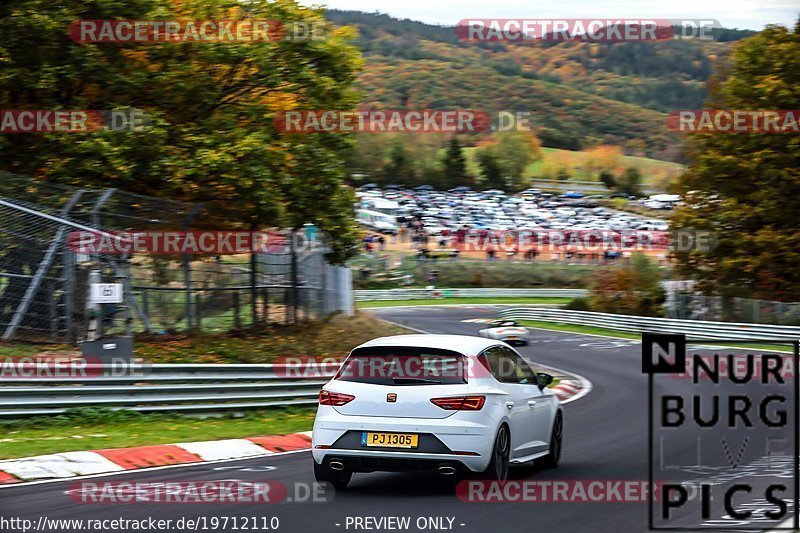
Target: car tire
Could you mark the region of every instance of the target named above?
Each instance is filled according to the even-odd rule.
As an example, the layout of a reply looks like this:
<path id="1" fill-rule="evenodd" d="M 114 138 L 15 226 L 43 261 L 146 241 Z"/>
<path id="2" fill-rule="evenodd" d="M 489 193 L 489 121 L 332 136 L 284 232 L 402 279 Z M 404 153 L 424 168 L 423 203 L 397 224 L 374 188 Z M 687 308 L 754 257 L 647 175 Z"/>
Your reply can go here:
<path id="1" fill-rule="evenodd" d="M 511 444 L 510 431 L 507 425 L 503 424 L 498 430 L 492 451 L 492 456 L 489 464 L 483 474 L 484 479 L 503 482 L 507 480 L 510 460 L 510 448 Z"/>
<path id="2" fill-rule="evenodd" d="M 336 471 L 330 468 L 330 466 L 325 464 L 319 464 L 315 461 L 312 460 L 314 464 L 314 472 L 315 480 L 319 483 L 327 482 L 334 486 L 335 489 L 340 490 L 346 489 L 352 477 L 353 472 L 348 470 Z"/>
<path id="3" fill-rule="evenodd" d="M 552 469 L 558 467 L 560 461 L 561 453 L 563 446 L 563 416 L 561 411 L 558 411 L 555 418 L 551 432 L 549 447 L 549 451 L 547 455 L 540 459 L 540 463 L 543 468 Z"/>

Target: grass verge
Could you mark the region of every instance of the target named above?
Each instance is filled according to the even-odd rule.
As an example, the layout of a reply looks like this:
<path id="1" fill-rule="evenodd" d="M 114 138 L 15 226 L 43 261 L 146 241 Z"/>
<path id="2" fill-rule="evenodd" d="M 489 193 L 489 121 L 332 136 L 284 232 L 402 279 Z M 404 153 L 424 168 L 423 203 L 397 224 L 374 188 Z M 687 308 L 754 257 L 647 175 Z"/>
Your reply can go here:
<path id="1" fill-rule="evenodd" d="M 291 433 L 310 430 L 313 424 L 315 409 L 298 407 L 248 412 L 240 416 L 228 415 L 204 419 L 168 414 L 142 414 L 131 411 L 114 411 L 99 409 L 79 409 L 60 416 L 30 418 L 21 420 L 0 421 L 0 459 L 6 459 L 61 452 L 141 446 L 207 440 L 248 437 Z"/>
<path id="2" fill-rule="evenodd" d="M 427 299 L 363 301 L 355 302 L 358 308 L 386 307 L 397 306 L 438 305 L 459 304 L 565 304 L 569 302 L 570 298 L 548 297 L 520 297 L 498 298 L 449 298 Z"/>
<path id="3" fill-rule="evenodd" d="M 279 357 L 292 356 L 344 357 L 353 347 L 376 337 L 409 333 L 407 329 L 385 323 L 366 313 L 357 313 L 352 316 L 334 315 L 326 319 L 293 325 L 277 325 L 263 328 L 225 333 L 195 334 L 171 334 L 137 335 L 135 351 L 137 356 L 150 363 L 272 363 Z M 80 356 L 80 352 L 75 346 L 16 342 L 0 343 L 0 358 L 41 356 Z"/>

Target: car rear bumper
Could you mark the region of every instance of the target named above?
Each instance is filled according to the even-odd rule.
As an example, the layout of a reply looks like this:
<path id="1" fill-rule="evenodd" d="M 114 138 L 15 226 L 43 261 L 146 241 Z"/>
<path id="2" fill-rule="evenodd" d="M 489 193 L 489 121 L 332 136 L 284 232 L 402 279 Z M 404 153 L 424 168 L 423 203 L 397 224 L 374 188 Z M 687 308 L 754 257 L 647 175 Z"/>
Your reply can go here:
<path id="1" fill-rule="evenodd" d="M 497 426 L 487 417 L 456 415 L 441 419 L 395 418 L 341 415 L 331 408 L 320 406 L 313 428 L 312 453 L 317 464 L 337 456 L 345 462 L 364 471 L 385 470 L 417 470 L 431 468 L 443 463 L 457 463 L 457 468 L 483 472 L 489 463 Z M 419 448 L 411 450 L 392 448 L 368 448 L 360 445 L 359 439 L 354 439 L 352 435 L 367 432 L 412 433 L 420 435 Z"/>
<path id="2" fill-rule="evenodd" d="M 486 470 L 485 468 L 477 469 L 466 464 L 463 457 L 455 456 L 439 456 L 433 457 L 429 456 L 419 457 L 420 454 L 397 454 L 393 456 L 386 453 L 357 453 L 351 452 L 336 453 L 327 453 L 320 462 L 328 463 L 335 461 L 342 463 L 345 469 L 354 472 L 374 472 L 378 471 L 399 472 L 438 472 L 441 467 L 447 466 L 452 467 L 454 473 L 466 473 Z"/>

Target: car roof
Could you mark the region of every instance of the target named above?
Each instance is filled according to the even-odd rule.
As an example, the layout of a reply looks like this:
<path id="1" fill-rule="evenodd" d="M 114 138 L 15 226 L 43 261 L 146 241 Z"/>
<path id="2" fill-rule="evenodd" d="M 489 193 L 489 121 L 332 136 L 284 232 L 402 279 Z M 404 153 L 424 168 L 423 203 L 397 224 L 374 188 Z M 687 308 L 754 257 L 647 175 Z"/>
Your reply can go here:
<path id="1" fill-rule="evenodd" d="M 465 335 L 423 334 L 411 334 L 382 337 L 374 339 L 362 344 L 356 348 L 380 346 L 434 348 L 455 351 L 465 355 L 476 355 L 488 347 L 496 345 L 503 344 L 495 340 L 482 337 Z"/>

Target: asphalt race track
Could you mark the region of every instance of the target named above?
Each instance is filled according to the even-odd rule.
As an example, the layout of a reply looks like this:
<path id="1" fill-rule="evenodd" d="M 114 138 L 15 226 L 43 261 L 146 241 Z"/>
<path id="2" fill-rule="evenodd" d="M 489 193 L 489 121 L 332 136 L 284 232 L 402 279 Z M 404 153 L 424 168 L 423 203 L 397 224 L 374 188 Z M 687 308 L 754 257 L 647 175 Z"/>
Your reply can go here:
<path id="1" fill-rule="evenodd" d="M 635 532 L 648 530 L 648 505 L 644 503 L 583 502 L 579 503 L 485 503 L 463 502 L 456 498 L 453 481 L 433 476 L 379 473 L 355 475 L 348 491 L 337 493 L 329 503 L 286 502 L 274 505 L 230 504 L 78 504 L 65 493 L 75 481 L 63 481 L 0 489 L 0 516 L 28 518 L 36 523 L 41 515 L 50 518 L 170 518 L 279 516 L 281 532 L 391 531 L 386 528 L 357 528 L 347 523 L 355 517 L 412 517 L 408 531 L 420 531 L 415 523 L 418 517 L 443 517 L 443 527 L 421 529 L 487 533 L 546 531 L 551 532 Z M 513 480 L 648 480 L 647 381 L 641 370 L 641 352 L 639 342 L 532 329 L 533 343 L 518 350 L 531 360 L 579 374 L 593 382 L 591 394 L 564 406 L 566 417 L 565 444 L 561 465 L 556 471 L 527 468 L 512 469 Z M 295 484 L 313 484 L 309 451 L 279 456 L 132 473 L 101 478 L 92 481 L 181 481 L 234 479 L 250 481 L 278 480 L 292 491 Z M 445 307 L 397 308 L 373 310 L 381 317 L 433 333 L 475 334 L 482 325 L 462 320 L 496 316 L 497 307 L 477 306 L 465 308 Z M 673 442 L 664 459 L 671 465 L 687 465 L 695 453 L 695 437 L 702 433 L 686 429 L 677 443 Z M 719 521 L 721 531 L 726 523 L 759 531 L 779 524 L 756 514 L 752 522 L 725 522 L 721 498 L 714 498 L 710 515 Z M 740 441 L 730 441 L 729 446 L 742 464 L 757 463 L 759 456 L 750 456 L 750 449 L 740 449 Z M 754 510 L 764 495 L 756 489 L 768 479 L 749 469 L 748 479 L 753 485 Z M 689 394 L 693 388 L 690 379 L 674 379 L 666 385 L 677 394 Z M 690 471 L 686 467 L 676 472 L 676 478 L 707 477 L 715 475 L 714 469 Z M 699 525 L 696 505 L 686 511 L 682 525 Z"/>

